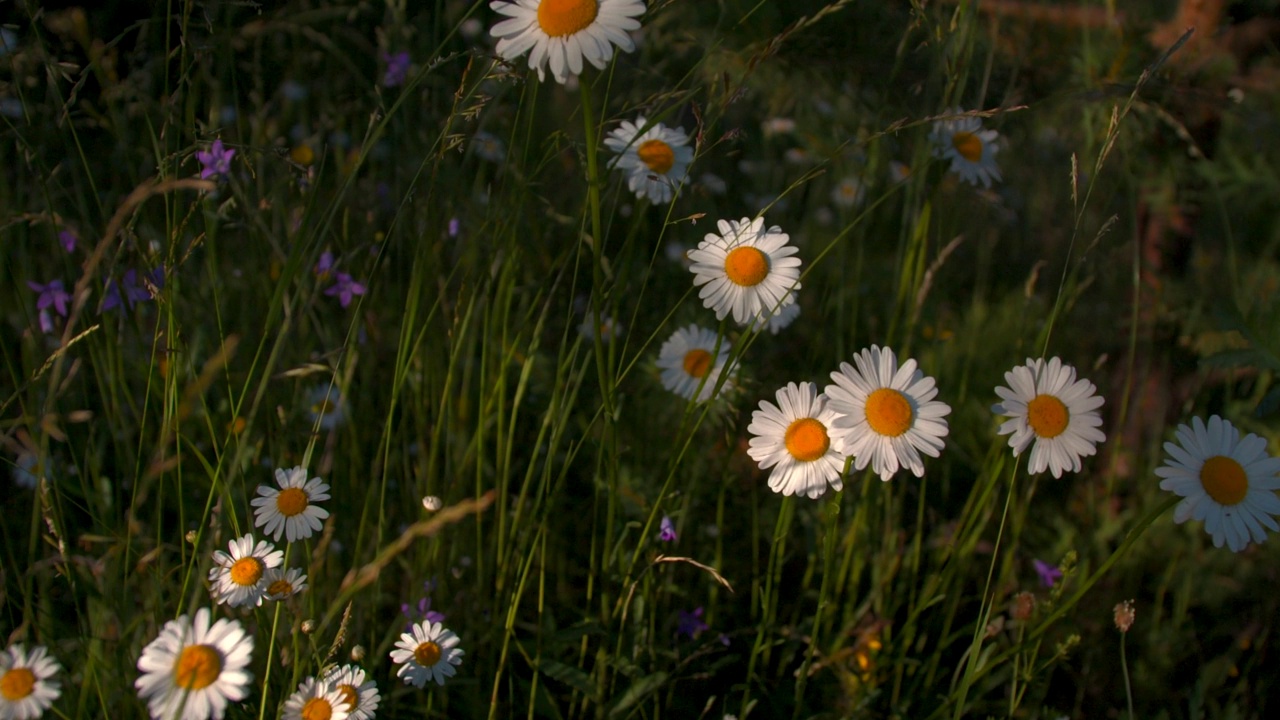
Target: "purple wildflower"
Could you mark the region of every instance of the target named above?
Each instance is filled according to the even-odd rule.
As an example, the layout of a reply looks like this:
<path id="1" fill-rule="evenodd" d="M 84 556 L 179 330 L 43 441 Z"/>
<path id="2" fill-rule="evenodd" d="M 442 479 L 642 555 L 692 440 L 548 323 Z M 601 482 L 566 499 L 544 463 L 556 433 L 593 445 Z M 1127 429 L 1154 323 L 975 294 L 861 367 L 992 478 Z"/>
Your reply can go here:
<path id="1" fill-rule="evenodd" d="M 673 542 L 677 540 L 677 535 L 672 521 L 669 517 L 664 515 L 660 524 L 660 532 L 659 537 L 662 542 Z"/>
<path id="2" fill-rule="evenodd" d="M 450 238 L 454 238 L 458 237 L 460 230 L 460 222 L 457 217 L 453 217 L 448 222 L 448 235 Z"/>
<path id="3" fill-rule="evenodd" d="M 354 296 L 366 294 L 367 286 L 353 280 L 349 273 L 337 272 L 335 284 L 324 291 L 325 295 L 338 297 L 343 308 L 348 307 Z"/>
<path id="4" fill-rule="evenodd" d="M 431 609 L 431 599 L 429 595 L 435 588 L 435 583 L 428 579 L 423 585 L 425 596 L 419 599 L 415 606 L 405 603 L 401 605 L 401 613 L 410 620 L 409 628 L 415 622 L 425 620 L 435 623 L 442 623 L 446 618 L 445 614 Z M 416 614 L 412 611 L 416 609 Z"/>
<path id="5" fill-rule="evenodd" d="M 701 619 L 704 613 L 703 607 L 699 606 L 691 612 L 680 610 L 678 615 L 677 634 L 687 635 L 691 639 L 696 638 L 698 634 L 707 629 L 708 625 Z"/>
<path id="6" fill-rule="evenodd" d="M 230 174 L 230 161 L 236 151 L 232 149 L 225 149 L 220 138 L 212 143 L 209 151 L 197 151 L 197 158 L 202 167 L 200 175 L 200 179 L 207 179 L 226 176 Z"/>
<path id="7" fill-rule="evenodd" d="M 1051 588 L 1055 585 L 1056 581 L 1062 577 L 1062 572 L 1057 566 L 1053 566 L 1038 559 L 1033 559 L 1033 565 L 1042 585 L 1047 588 Z"/>
<path id="8" fill-rule="evenodd" d="M 323 281 L 329 279 L 336 264 L 333 253 L 329 251 L 325 251 L 321 256 L 313 271 L 317 278 Z"/>
<path id="9" fill-rule="evenodd" d="M 42 284 L 30 281 L 27 282 L 28 287 L 38 294 L 37 305 L 37 310 L 43 310 L 52 306 L 61 317 L 68 317 L 67 303 L 71 300 L 71 295 L 67 293 L 61 280 L 55 279 L 46 284 Z"/>
<path id="10" fill-rule="evenodd" d="M 102 308 L 103 312 L 109 311 L 119 307 L 126 306 L 130 309 L 137 303 L 151 301 L 152 293 L 145 283 L 140 283 L 136 269 L 129 269 L 118 283 L 114 280 L 109 279 L 106 284 L 105 297 Z M 158 289 L 163 288 L 164 280 L 163 268 L 156 268 L 148 274 L 147 279 L 151 285 Z"/>
<path id="11" fill-rule="evenodd" d="M 385 73 L 382 79 L 382 84 L 386 87 L 395 87 L 401 85 L 407 77 L 411 64 L 411 58 L 408 52 L 401 51 L 393 54 L 382 51 L 381 58 L 386 65 Z"/>
<path id="12" fill-rule="evenodd" d="M 76 234 L 70 230 L 64 229 L 58 233 L 58 240 L 67 253 L 71 253 L 75 250 L 78 240 Z"/>

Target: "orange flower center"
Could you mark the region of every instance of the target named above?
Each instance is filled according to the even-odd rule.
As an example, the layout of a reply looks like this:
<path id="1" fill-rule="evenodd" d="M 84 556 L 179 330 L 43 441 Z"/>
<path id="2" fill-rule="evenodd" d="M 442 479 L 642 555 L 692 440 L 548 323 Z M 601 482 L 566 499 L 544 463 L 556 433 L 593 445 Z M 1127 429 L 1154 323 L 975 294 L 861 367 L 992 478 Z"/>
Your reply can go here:
<path id="1" fill-rule="evenodd" d="M 914 413 L 910 401 L 899 391 L 888 388 L 880 388 L 870 394 L 867 399 L 865 409 L 867 421 L 872 430 L 881 435 L 892 437 L 900 436 L 911 428 L 914 418 Z"/>
<path id="2" fill-rule="evenodd" d="M 830 445 L 830 441 L 825 425 L 816 419 L 810 418 L 801 418 L 792 422 L 787 428 L 784 435 L 785 446 L 789 453 L 796 459 L 803 462 L 811 462 L 819 459 L 826 453 Z"/>
<path id="3" fill-rule="evenodd" d="M 303 720 L 330 720 L 333 713 L 333 709 L 329 702 L 323 698 L 311 698 L 304 704 L 300 715 Z"/>
<path id="4" fill-rule="evenodd" d="M 674 151 L 667 143 L 657 139 L 651 139 L 641 144 L 638 149 L 638 156 L 651 171 L 660 175 L 664 175 L 670 171 L 675 161 Z"/>
<path id="5" fill-rule="evenodd" d="M 309 502 L 309 498 L 307 494 L 303 489 L 296 487 L 290 487 L 279 492 L 277 496 L 277 508 L 280 513 L 286 517 L 292 517 L 301 513 L 307 509 Z"/>
<path id="6" fill-rule="evenodd" d="M 1032 399 L 1027 405 L 1027 422 L 1038 437 L 1052 439 L 1062 434 L 1068 426 L 1070 416 L 1068 410 L 1062 401 L 1053 395 L 1041 394 Z"/>
<path id="7" fill-rule="evenodd" d="M 346 705 L 348 712 L 354 711 L 357 707 L 359 703 L 359 694 L 357 689 L 351 684 L 343 684 L 336 688 L 340 695 L 343 703 Z"/>
<path id="8" fill-rule="evenodd" d="M 0 697 L 11 702 L 16 702 L 32 694 L 34 690 L 35 678 L 33 671 L 24 667 L 11 669 L 0 677 Z"/>
<path id="9" fill-rule="evenodd" d="M 418 645 L 414 652 L 414 658 L 416 662 L 424 667 L 430 667 L 436 664 L 441 658 L 441 650 L 438 644 L 432 641 L 427 641 Z"/>
<path id="10" fill-rule="evenodd" d="M 762 283 L 769 273 L 769 261 L 767 256 L 757 248 L 744 246 L 733 249 L 727 255 L 724 262 L 726 275 L 730 281 L 739 286 L 752 287 Z"/>
<path id="11" fill-rule="evenodd" d="M 683 361 L 683 369 L 689 376 L 701 379 L 706 376 L 710 368 L 712 359 L 711 353 L 701 348 L 688 351 L 685 355 Z"/>
<path id="12" fill-rule="evenodd" d="M 273 582 L 268 586 L 267 591 L 269 595 L 280 597 L 286 597 L 292 594 L 292 585 L 287 579 L 280 579 Z"/>
<path id="13" fill-rule="evenodd" d="M 1205 461 L 1199 473 L 1199 478 L 1206 493 L 1215 501 L 1222 505 L 1236 505 L 1245 499 L 1249 488 L 1248 477 L 1243 467 L 1234 459 L 1223 456 L 1214 456 Z"/>
<path id="14" fill-rule="evenodd" d="M 961 131 L 954 134 L 952 138 L 952 144 L 957 153 L 963 157 L 967 161 L 975 163 L 981 161 L 983 150 L 983 142 L 973 133 Z"/>
<path id="15" fill-rule="evenodd" d="M 234 562 L 229 573 L 232 582 L 240 586 L 246 587 L 256 585 L 262 577 L 265 569 L 264 562 L 255 556 L 248 556 Z"/>
<path id="16" fill-rule="evenodd" d="M 549 37 L 563 37 L 582 31 L 593 23 L 598 15 L 599 7 L 599 0 L 543 0 L 538 4 L 537 19 L 541 30 Z"/>
<path id="17" fill-rule="evenodd" d="M 208 645 L 191 645 L 184 648 L 180 654 L 174 670 L 175 684 L 182 689 L 192 691 L 200 690 L 214 683 L 223 668 L 223 656 L 215 647 Z"/>

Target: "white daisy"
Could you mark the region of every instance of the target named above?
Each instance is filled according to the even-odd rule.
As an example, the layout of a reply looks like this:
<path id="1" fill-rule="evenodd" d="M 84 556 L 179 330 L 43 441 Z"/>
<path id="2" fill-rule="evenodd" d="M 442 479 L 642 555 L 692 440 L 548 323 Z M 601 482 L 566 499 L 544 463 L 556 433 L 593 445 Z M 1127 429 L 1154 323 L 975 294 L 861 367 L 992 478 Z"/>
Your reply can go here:
<path id="1" fill-rule="evenodd" d="M 711 397 L 729 356 L 730 344 L 727 340 L 720 341 L 718 353 L 716 349 L 717 334 L 713 331 L 692 324 L 674 332 L 660 349 L 657 365 L 661 370 L 661 380 L 666 389 L 688 400 L 695 400 L 700 403 Z M 729 386 L 726 380 L 725 390 Z"/>
<path id="2" fill-rule="evenodd" d="M 325 676 L 325 680 L 340 692 L 350 711 L 349 720 L 372 720 L 380 703 L 380 695 L 375 681 L 366 678 L 365 671 L 356 665 L 345 665 L 331 668 Z"/>
<path id="3" fill-rule="evenodd" d="M 582 72 L 584 58 L 598 69 L 603 69 L 612 56 L 614 45 L 629 53 L 635 49 L 628 32 L 641 28 L 637 18 L 645 12 L 644 0 L 513 0 L 512 2 L 496 1 L 490 3 L 491 10 L 508 17 L 491 28 L 491 35 L 498 39 L 495 52 L 510 62 L 529 51 L 528 67 L 537 71 L 541 81 L 545 79 L 544 69 L 549 65 L 556 82 L 564 84 L 571 74 L 575 76 Z"/>
<path id="4" fill-rule="evenodd" d="M 804 382 L 799 384 L 790 383 L 776 392 L 777 406 L 766 400 L 760 401 L 758 410 L 754 410 L 748 432 L 754 435 L 749 442 L 748 454 L 764 469 L 774 467 L 769 479 L 769 488 L 783 495 L 805 495 L 815 499 L 825 492 L 829 483 L 836 490 L 842 489 L 842 474 L 846 458 L 842 443 L 833 436 L 833 422 L 838 418 L 826 396 L 817 394 L 814 383 Z"/>
<path id="5" fill-rule="evenodd" d="M 989 188 L 993 180 L 1002 181 L 1001 175 L 994 158 L 999 149 L 995 142 L 999 134 L 994 130 L 983 130 L 980 118 L 969 116 L 935 121 L 929 138 L 934 144 L 933 155 L 951 161 L 950 170 L 960 176 L 963 181 Z M 963 111 L 958 108 L 952 108 L 945 113 L 957 115 Z"/>
<path id="6" fill-rule="evenodd" d="M 345 420 L 346 404 L 340 389 L 337 386 L 325 383 L 311 388 L 308 394 L 308 420 L 323 430 L 332 430 L 340 425 Z"/>
<path id="7" fill-rule="evenodd" d="M 460 643 L 459 636 L 444 628 L 442 624 L 425 620 L 411 626 L 411 632 L 403 633 L 390 654 L 391 660 L 398 665 L 397 676 L 403 678 L 406 683 L 421 688 L 430 680 L 434 679 L 438 685 L 443 685 L 447 677 L 452 677 L 456 672 L 456 666 L 461 664 L 464 651 L 456 646 Z"/>
<path id="8" fill-rule="evenodd" d="M 683 182 L 693 157 L 693 148 L 689 147 L 689 138 L 682 129 L 668 128 L 661 123 L 655 123 L 642 133 L 647 121 L 644 116 L 639 116 L 635 122 L 623 121 L 620 127 L 610 132 L 603 142 L 611 150 L 620 156 L 610 161 L 610 166 L 619 168 L 628 174 L 628 188 L 639 197 L 647 197 L 653 204 L 665 204 L 671 200 L 674 187 Z"/>
<path id="9" fill-rule="evenodd" d="M 259 607 L 266 595 L 266 570 L 282 565 L 283 553 L 266 540 L 255 543 L 254 536 L 250 533 L 229 543 L 230 554 L 219 551 L 213 553 L 214 566 L 209 570 L 209 579 L 213 596 L 216 602 L 234 607 L 253 605 Z"/>
<path id="10" fill-rule="evenodd" d="M 282 720 L 347 720 L 351 707 L 344 693 L 324 679 L 306 678 L 284 703 L 282 710 Z"/>
<path id="11" fill-rule="evenodd" d="M 191 622 L 185 614 L 165 624 L 157 638 L 144 648 L 137 665 L 142 674 L 135 682 L 140 697 L 148 703 L 151 717 L 157 720 L 220 720 L 230 702 L 238 702 L 246 698 L 252 677 L 246 669 L 250 662 L 254 641 L 235 620 L 221 619 L 211 624 L 210 609 L 200 608 Z"/>
<path id="12" fill-rule="evenodd" d="M 768 330 L 772 335 L 776 335 L 783 329 L 789 326 L 800 314 L 800 307 L 798 302 L 795 298 L 795 293 L 789 293 L 788 298 L 783 305 L 774 311 L 771 307 L 763 309 L 760 314 L 747 323 L 748 329 L 753 329 L 757 326 L 762 326 L 762 330 Z"/>
<path id="13" fill-rule="evenodd" d="M 861 470 L 870 465 L 883 481 L 888 481 L 900 467 L 909 468 L 918 478 L 923 476 L 924 468 L 920 453 L 935 457 L 939 456 L 948 427 L 945 417 L 952 410 L 949 406 L 933 399 L 938 395 L 934 378 L 923 375 L 914 359 L 908 359 L 899 367 L 893 350 L 874 345 L 854 355 L 856 369 L 848 363 L 841 363 L 840 371 L 830 374 L 835 383 L 825 388 L 831 407 L 841 415 L 835 420 L 833 434 L 844 440 L 846 453 L 856 458 L 856 469 Z"/>
<path id="14" fill-rule="evenodd" d="M 314 504 L 329 499 L 329 486 L 317 478 L 307 479 L 306 468 L 295 467 L 289 470 L 275 469 L 275 475 L 279 490 L 262 484 L 256 489 L 259 496 L 250 502 L 255 508 L 255 527 L 262 527 L 264 533 L 278 542 L 283 535 L 289 542 L 310 537 L 315 532 L 321 529 L 323 520 L 329 516 L 328 511 Z"/>
<path id="15" fill-rule="evenodd" d="M 28 654 L 22 645 L 14 645 L 0 652 L 0 718 L 19 720 L 33 720 L 40 717 L 61 694 L 60 683 L 51 679 L 62 669 L 57 660 L 47 654 L 47 648 L 36 645 Z"/>
<path id="16" fill-rule="evenodd" d="M 1162 480 L 1159 486 L 1184 498 L 1175 508 L 1174 521 L 1179 524 L 1193 518 L 1202 522 L 1217 548 L 1225 543 L 1234 553 L 1244 549 L 1251 542 L 1262 543 L 1266 537 L 1265 528 L 1275 532 L 1279 529 L 1272 515 L 1280 515 L 1280 500 L 1275 493 L 1280 487 L 1280 458 L 1269 457 L 1265 439 L 1251 433 L 1241 438 L 1239 430 L 1217 415 L 1209 417 L 1208 426 L 1197 416 L 1191 426 L 1181 425 L 1175 430 L 1178 443 L 1166 442 L 1163 447 L 1170 457 L 1155 472 Z"/>
<path id="17" fill-rule="evenodd" d="M 765 229 L 763 218 L 744 218 L 739 221 L 717 221 L 720 234 L 708 233 L 697 248 L 688 253 L 696 286 L 703 286 L 699 294 L 705 305 L 716 312 L 717 319 L 722 319 L 731 312 L 735 321 L 744 324 L 764 312 L 794 302 L 794 291 L 800 289 L 799 276 L 800 259 L 793 257 L 799 250 L 787 244 L 790 237 L 777 226 Z"/>
<path id="18" fill-rule="evenodd" d="M 865 197 L 865 187 L 860 178 L 853 176 L 847 176 L 838 182 L 831 192 L 831 201 L 838 207 L 848 209 L 861 205 Z"/>
<path id="19" fill-rule="evenodd" d="M 307 576 L 301 573 L 300 569 L 294 568 L 285 569 L 277 567 L 266 570 L 263 579 L 264 591 L 266 600 L 280 601 L 301 593 L 307 589 Z"/>
<path id="20" fill-rule="evenodd" d="M 1105 400 L 1095 394 L 1097 388 L 1088 380 L 1076 378 L 1076 369 L 1055 357 L 1046 362 L 1042 359 L 1028 359 L 1025 365 L 1016 367 L 1003 375 L 1010 388 L 997 385 L 995 392 L 1003 401 L 992 406 L 992 412 L 1012 418 L 1000 425 L 998 434 L 1011 434 L 1008 443 L 1017 457 L 1034 441 L 1028 466 L 1029 473 L 1041 473 L 1047 468 L 1056 479 L 1066 471 L 1077 472 L 1082 468 L 1081 457 L 1095 455 L 1095 444 L 1105 441 L 1105 434 L 1098 429 L 1102 423 L 1098 410 Z"/>

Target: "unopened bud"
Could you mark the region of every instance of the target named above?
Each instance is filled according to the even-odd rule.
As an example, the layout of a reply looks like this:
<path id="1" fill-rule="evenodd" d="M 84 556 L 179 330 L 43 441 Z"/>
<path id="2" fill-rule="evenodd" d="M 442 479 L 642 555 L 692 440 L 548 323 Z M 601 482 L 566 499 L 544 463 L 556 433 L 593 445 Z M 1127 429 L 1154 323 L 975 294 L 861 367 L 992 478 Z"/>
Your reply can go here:
<path id="1" fill-rule="evenodd" d="M 353 646 L 350 652 L 350 657 L 353 662 L 361 662 L 364 658 L 366 653 L 365 648 L 361 645 L 358 644 Z"/>
<path id="2" fill-rule="evenodd" d="M 185 540 L 190 544 L 194 545 L 197 541 L 197 535 L 196 531 L 190 529 L 185 535 Z"/>
<path id="3" fill-rule="evenodd" d="M 1030 619 L 1035 608 L 1035 596 L 1030 592 L 1024 591 L 1017 594 L 1014 598 L 1011 614 L 1014 620 L 1025 621 Z"/>
<path id="4" fill-rule="evenodd" d="M 1123 633 L 1127 633 L 1134 621 L 1136 612 L 1133 604 L 1133 600 L 1126 600 L 1116 605 L 1113 611 L 1115 624 L 1118 630 Z"/>
<path id="5" fill-rule="evenodd" d="M 432 512 L 438 511 L 443 505 L 441 498 L 433 495 L 427 495 L 422 500 L 422 504 L 425 510 Z"/>
<path id="6" fill-rule="evenodd" d="M 315 624 L 314 620 L 308 619 L 301 622 L 301 629 L 302 633 L 307 634 L 311 634 L 315 629 Z"/>

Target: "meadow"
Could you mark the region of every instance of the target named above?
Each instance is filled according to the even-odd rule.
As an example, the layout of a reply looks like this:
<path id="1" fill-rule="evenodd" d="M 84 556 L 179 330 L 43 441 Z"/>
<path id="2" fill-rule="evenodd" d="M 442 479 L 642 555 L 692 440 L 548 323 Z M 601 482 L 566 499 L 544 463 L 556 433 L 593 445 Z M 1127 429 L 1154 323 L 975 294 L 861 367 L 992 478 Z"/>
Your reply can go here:
<path id="1" fill-rule="evenodd" d="M 427 0 L 160 0 L 80 3 L 14 0 L 0 39 L 0 718 L 898 718 L 1265 718 L 1280 710 L 1277 663 L 1280 485 L 1280 272 L 1278 0 L 880 0 Z"/>

